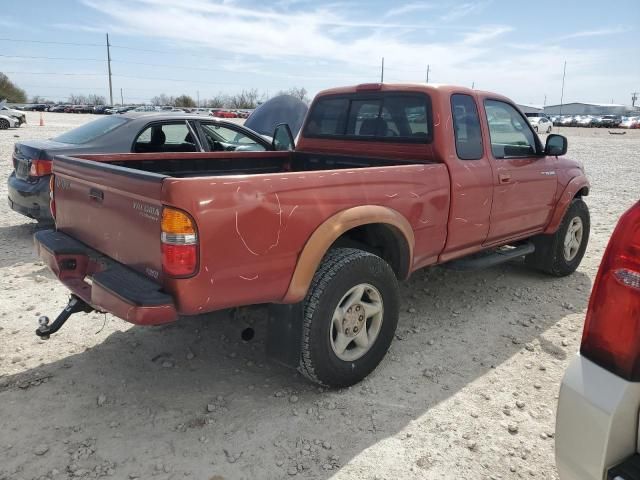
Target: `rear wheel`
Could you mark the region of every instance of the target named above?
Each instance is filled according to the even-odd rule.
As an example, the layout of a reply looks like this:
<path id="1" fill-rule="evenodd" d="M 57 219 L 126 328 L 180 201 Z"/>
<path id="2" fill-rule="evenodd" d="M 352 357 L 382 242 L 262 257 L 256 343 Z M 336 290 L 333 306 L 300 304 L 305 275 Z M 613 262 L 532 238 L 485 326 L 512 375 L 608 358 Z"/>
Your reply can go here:
<path id="1" fill-rule="evenodd" d="M 0 119 L 0 130 L 8 129 L 10 126 L 10 124 L 8 120 L 6 119 Z"/>
<path id="2" fill-rule="evenodd" d="M 330 387 L 344 387 L 357 383 L 374 370 L 384 357 L 391 343 L 396 329 L 399 312 L 399 290 L 395 275 L 389 265 L 378 256 L 357 249 L 342 248 L 330 250 L 315 275 L 304 303 L 303 328 L 299 371 L 312 381 Z"/>
<path id="3" fill-rule="evenodd" d="M 574 272 L 579 265 L 584 255 L 587 246 L 590 229 L 590 219 L 588 207 L 581 198 L 577 198 L 572 201 L 566 213 L 559 228 L 553 235 L 540 235 L 531 239 L 536 248 L 535 252 L 524 258 L 527 265 L 555 276 L 565 276 Z"/>

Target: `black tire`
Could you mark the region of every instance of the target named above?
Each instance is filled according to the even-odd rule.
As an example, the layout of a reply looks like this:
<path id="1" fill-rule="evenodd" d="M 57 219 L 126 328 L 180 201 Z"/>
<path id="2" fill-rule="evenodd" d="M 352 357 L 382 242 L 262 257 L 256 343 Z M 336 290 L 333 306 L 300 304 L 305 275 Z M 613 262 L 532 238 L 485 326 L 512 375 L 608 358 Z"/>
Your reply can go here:
<path id="1" fill-rule="evenodd" d="M 9 128 L 10 126 L 10 124 L 8 120 L 4 119 L 0 119 L 0 130 L 4 130 Z"/>
<path id="2" fill-rule="evenodd" d="M 531 239 L 536 249 L 534 253 L 525 257 L 525 264 L 531 267 L 554 276 L 562 277 L 573 273 L 579 266 L 586 250 L 590 231 L 590 217 L 588 207 L 581 198 L 575 198 L 571 203 L 556 233 L 549 235 L 539 235 Z M 579 218 L 582 223 L 583 232 L 580 244 L 574 257 L 567 260 L 564 251 L 564 241 L 570 226 L 575 218 Z"/>
<path id="3" fill-rule="evenodd" d="M 381 258 L 365 251 L 349 248 L 338 248 L 330 251 L 325 257 L 314 277 L 304 302 L 303 325 L 299 371 L 311 381 L 327 387 L 344 387 L 352 385 L 362 380 L 377 367 L 384 357 L 393 339 L 397 325 L 399 313 L 399 289 L 396 277 L 390 266 Z M 352 288 L 364 282 L 376 288 L 382 300 L 382 321 L 379 332 L 369 348 L 361 357 L 352 361 L 344 361 L 337 356 L 332 346 L 333 323 L 332 319 L 336 308 L 343 297 Z"/>

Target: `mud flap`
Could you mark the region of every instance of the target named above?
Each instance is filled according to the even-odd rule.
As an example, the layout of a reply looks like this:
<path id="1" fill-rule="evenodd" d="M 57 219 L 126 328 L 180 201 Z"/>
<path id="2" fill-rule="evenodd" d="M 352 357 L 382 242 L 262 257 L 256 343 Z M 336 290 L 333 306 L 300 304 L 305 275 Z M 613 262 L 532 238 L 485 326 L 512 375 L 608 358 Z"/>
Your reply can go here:
<path id="1" fill-rule="evenodd" d="M 302 330 L 303 320 L 303 302 L 293 304 L 273 304 L 269 306 L 268 313 L 268 318 L 266 352 L 268 358 L 272 361 L 291 368 L 297 369 L 300 363 Z"/>

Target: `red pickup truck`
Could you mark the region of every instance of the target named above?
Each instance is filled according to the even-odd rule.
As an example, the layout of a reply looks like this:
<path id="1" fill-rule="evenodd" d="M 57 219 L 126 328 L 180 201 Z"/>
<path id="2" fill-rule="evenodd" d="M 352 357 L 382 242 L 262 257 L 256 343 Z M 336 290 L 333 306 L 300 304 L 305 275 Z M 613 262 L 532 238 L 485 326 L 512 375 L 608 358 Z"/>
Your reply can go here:
<path id="1" fill-rule="evenodd" d="M 109 312 L 134 324 L 149 325 L 175 321 L 179 315 L 193 315 L 236 306 L 271 303 L 267 353 L 279 360 L 296 367 L 311 380 L 327 386 L 346 386 L 360 381 L 383 359 L 395 333 L 400 307 L 398 283 L 419 268 L 444 263 L 459 269 L 479 268 L 524 256 L 527 265 L 560 277 L 576 270 L 586 249 L 590 226 L 588 209 L 582 198 L 590 191 L 582 164 L 561 157 L 568 150 L 565 137 L 549 134 L 545 146 L 511 100 L 495 94 L 451 86 L 367 84 L 321 92 L 312 103 L 295 146 L 286 125 L 278 125 L 273 137 L 275 152 L 87 155 L 55 158 L 52 207 L 57 229 L 38 232 L 35 237 L 40 256 L 72 293 L 70 303 L 51 326 L 45 316 L 37 332 L 44 339 L 56 331 L 73 312 L 95 310 Z"/>

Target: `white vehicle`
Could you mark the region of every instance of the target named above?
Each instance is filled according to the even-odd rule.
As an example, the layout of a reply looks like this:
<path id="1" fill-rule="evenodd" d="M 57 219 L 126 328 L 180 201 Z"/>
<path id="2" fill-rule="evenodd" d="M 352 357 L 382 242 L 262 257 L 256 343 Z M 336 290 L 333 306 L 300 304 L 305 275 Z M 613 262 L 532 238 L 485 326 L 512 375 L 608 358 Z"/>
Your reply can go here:
<path id="1" fill-rule="evenodd" d="M 22 123 L 26 123 L 26 116 L 24 112 L 16 109 L 13 109 L 4 104 L 0 104 L 0 115 L 7 116 L 17 119 L 19 122 L 19 127 Z"/>
<path id="2" fill-rule="evenodd" d="M 557 411 L 555 441 L 556 463 L 560 480 L 640 480 L 639 428 L 640 394 L 640 200 L 621 217 L 606 250 L 594 283 L 585 322 L 580 353 L 569 365 L 561 385 Z"/>
<path id="3" fill-rule="evenodd" d="M 640 128 L 640 117 L 623 117 L 623 119 L 620 125 L 620 128 L 624 128 L 631 129 Z"/>
<path id="4" fill-rule="evenodd" d="M 7 115 L 0 114 L 0 130 L 4 130 L 10 128 L 15 128 L 20 126 L 20 122 L 17 118 Z"/>
<path id="5" fill-rule="evenodd" d="M 538 133 L 551 133 L 553 126 L 553 124 L 549 118 L 545 114 L 537 113 L 525 113 L 529 122 L 534 129 Z"/>

